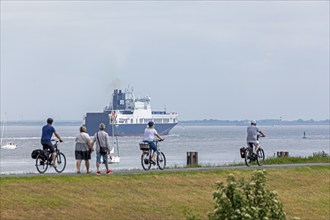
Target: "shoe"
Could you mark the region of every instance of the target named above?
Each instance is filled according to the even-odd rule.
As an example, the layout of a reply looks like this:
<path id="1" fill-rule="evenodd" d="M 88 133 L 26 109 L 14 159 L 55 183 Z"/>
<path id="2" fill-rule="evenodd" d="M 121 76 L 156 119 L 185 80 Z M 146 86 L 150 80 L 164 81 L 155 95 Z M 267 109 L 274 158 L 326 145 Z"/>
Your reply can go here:
<path id="1" fill-rule="evenodd" d="M 111 174 L 112 172 L 112 170 L 108 170 L 106 174 Z"/>
<path id="2" fill-rule="evenodd" d="M 54 168 L 58 167 L 54 164 L 49 165 Z"/>
<path id="3" fill-rule="evenodd" d="M 153 160 L 151 160 L 151 164 L 156 165 L 156 162 Z"/>
<path id="4" fill-rule="evenodd" d="M 98 170 L 96 174 L 98 175 L 101 175 L 101 172 L 99 171 Z"/>
<path id="5" fill-rule="evenodd" d="M 77 174 L 81 174 L 81 172 L 79 171 L 77 171 Z"/>

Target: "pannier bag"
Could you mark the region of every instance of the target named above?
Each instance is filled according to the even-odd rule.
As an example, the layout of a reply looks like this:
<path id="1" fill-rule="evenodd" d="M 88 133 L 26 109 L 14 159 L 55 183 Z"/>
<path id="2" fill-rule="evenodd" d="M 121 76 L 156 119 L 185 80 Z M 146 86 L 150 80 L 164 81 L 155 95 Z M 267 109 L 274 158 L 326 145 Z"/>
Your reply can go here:
<path id="1" fill-rule="evenodd" d="M 243 146 L 241 149 L 240 147 L 240 152 L 241 158 L 245 158 L 246 150 L 245 146 L 244 148 Z"/>
<path id="2" fill-rule="evenodd" d="M 35 149 L 37 150 L 33 150 L 31 154 L 31 157 L 34 159 L 36 159 L 39 154 L 42 154 L 43 150 L 41 149 Z"/>
<path id="3" fill-rule="evenodd" d="M 46 160 L 48 158 L 49 154 L 49 152 L 47 151 L 45 151 L 41 149 L 37 149 L 33 151 L 32 150 L 31 156 L 34 160 L 35 159 L 39 156 L 37 155 L 40 155 L 40 157 Z"/>

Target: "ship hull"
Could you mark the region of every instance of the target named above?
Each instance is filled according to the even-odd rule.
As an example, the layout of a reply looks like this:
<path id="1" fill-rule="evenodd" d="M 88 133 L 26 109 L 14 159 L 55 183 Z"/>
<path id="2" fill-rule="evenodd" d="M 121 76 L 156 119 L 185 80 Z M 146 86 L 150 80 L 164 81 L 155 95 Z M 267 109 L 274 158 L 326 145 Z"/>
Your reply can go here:
<path id="1" fill-rule="evenodd" d="M 103 122 L 106 126 L 105 130 L 107 131 L 109 135 L 122 136 L 143 136 L 144 132 L 144 131 L 147 126 L 146 124 L 111 124 L 108 114 L 103 112 L 104 113 L 87 113 L 85 120 L 85 125 L 87 129 L 87 133 L 92 136 L 99 130 L 99 124 Z M 155 127 L 155 128 L 160 135 L 168 135 L 171 130 L 177 123 L 161 123 L 157 124 L 156 122 Z"/>
<path id="2" fill-rule="evenodd" d="M 109 135 L 112 134 L 112 128 L 114 128 L 114 135 L 117 136 L 143 136 L 144 132 L 144 131 L 147 126 L 146 124 L 123 124 L 119 125 L 110 125 L 109 134 Z M 176 124 L 177 123 L 168 123 L 164 124 L 155 124 L 155 128 L 160 135 L 168 135 L 170 131 Z"/>

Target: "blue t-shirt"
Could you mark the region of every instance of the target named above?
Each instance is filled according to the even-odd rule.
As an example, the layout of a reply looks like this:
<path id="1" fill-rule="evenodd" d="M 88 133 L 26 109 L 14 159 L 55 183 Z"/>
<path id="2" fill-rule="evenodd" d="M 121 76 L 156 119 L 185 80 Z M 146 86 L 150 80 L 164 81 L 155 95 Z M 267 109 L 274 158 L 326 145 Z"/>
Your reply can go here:
<path id="1" fill-rule="evenodd" d="M 41 142 L 50 142 L 53 134 L 55 131 L 54 127 L 52 125 L 46 124 L 48 125 L 43 126 L 42 131 Z"/>

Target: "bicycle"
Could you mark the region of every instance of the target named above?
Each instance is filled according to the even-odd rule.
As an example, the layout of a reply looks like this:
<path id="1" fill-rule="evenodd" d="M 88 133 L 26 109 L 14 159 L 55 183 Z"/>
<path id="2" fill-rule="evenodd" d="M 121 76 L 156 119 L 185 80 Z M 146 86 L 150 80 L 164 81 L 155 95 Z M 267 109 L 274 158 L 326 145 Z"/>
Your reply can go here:
<path id="1" fill-rule="evenodd" d="M 142 150 L 141 160 L 141 164 L 144 170 L 149 170 L 151 167 L 151 165 L 156 165 L 158 166 L 160 170 L 163 170 L 165 168 L 166 164 L 166 158 L 164 153 L 162 151 L 161 153 L 160 147 L 158 143 L 162 141 L 164 141 L 159 139 L 154 141 L 158 150 L 157 155 L 156 163 L 154 163 L 152 164 L 151 159 L 152 159 L 153 151 L 150 147 L 149 143 L 145 142 L 139 143 L 141 152 Z"/>
<path id="2" fill-rule="evenodd" d="M 261 166 L 264 164 L 265 156 L 264 151 L 260 145 L 256 153 L 253 152 L 253 147 L 255 146 L 251 143 L 249 143 L 249 146 L 241 149 L 241 157 L 245 159 L 245 163 L 248 167 L 255 161 L 257 161 L 257 163 L 260 167 Z M 259 135 L 258 138 L 259 140 Z"/>
<path id="3" fill-rule="evenodd" d="M 42 149 L 34 150 L 37 151 L 36 156 L 32 156 L 32 158 L 36 157 L 36 161 L 35 166 L 39 173 L 45 173 L 48 168 L 49 165 L 51 165 L 52 157 L 52 153 L 49 151 L 51 150 L 47 148 L 47 149 L 40 150 Z M 59 173 L 63 172 L 66 166 L 66 159 L 65 155 L 61 152 L 60 151 L 57 144 L 58 144 L 59 141 L 55 141 L 54 148 L 56 153 L 56 157 L 55 162 L 56 166 L 54 166 L 54 169 Z"/>

